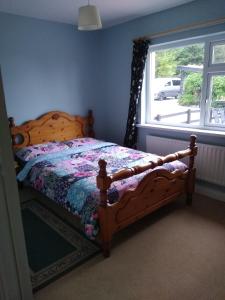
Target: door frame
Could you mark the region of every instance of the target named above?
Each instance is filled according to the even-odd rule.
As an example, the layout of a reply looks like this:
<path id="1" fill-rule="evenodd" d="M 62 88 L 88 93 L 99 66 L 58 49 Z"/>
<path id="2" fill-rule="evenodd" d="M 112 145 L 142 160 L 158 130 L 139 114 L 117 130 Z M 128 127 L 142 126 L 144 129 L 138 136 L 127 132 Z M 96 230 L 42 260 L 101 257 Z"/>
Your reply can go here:
<path id="1" fill-rule="evenodd" d="M 6 109 L 2 78 L 0 69 L 0 225 L 0 277 L 0 299 L 11 300 L 28 300 L 33 299 L 28 262 L 25 244 L 24 234 L 22 224 L 19 195 L 18 190 L 15 173 L 13 156 Z"/>

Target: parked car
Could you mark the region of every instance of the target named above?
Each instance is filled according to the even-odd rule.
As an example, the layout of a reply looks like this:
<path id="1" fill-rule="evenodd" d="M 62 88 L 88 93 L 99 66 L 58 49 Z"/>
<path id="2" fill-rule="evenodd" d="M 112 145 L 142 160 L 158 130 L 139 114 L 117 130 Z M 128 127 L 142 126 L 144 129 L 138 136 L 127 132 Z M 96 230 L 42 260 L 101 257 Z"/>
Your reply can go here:
<path id="1" fill-rule="evenodd" d="M 181 83 L 181 79 L 179 78 L 156 78 L 154 81 L 153 85 L 154 93 L 154 99 L 159 100 L 163 100 L 167 98 L 168 97 L 172 97 L 176 98 L 178 97 L 180 93 Z"/>

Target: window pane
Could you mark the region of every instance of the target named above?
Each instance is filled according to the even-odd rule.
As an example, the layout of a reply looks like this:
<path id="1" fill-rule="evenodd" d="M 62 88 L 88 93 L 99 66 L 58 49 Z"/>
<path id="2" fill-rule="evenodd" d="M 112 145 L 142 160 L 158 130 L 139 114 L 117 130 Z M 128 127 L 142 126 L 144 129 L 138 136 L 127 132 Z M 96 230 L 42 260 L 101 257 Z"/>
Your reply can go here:
<path id="1" fill-rule="evenodd" d="M 181 80 L 173 80 L 173 86 L 180 86 L 181 82 Z"/>
<path id="2" fill-rule="evenodd" d="M 148 115 L 148 120 L 172 124 L 191 124 L 196 125 L 200 124 L 200 103 L 202 87 L 204 52 L 204 44 L 202 43 L 181 47 L 173 48 L 151 52 L 150 89 L 150 100 Z"/>
<path id="3" fill-rule="evenodd" d="M 216 76 L 212 76 L 211 80 L 210 89 L 210 99 L 208 111 L 208 122 L 211 124 L 220 125 L 218 126 L 225 125 L 225 75 L 214 75 Z"/>
<path id="4" fill-rule="evenodd" d="M 212 61 L 213 64 L 216 64 L 225 63 L 225 44 L 219 44 L 214 46 L 213 45 Z"/>

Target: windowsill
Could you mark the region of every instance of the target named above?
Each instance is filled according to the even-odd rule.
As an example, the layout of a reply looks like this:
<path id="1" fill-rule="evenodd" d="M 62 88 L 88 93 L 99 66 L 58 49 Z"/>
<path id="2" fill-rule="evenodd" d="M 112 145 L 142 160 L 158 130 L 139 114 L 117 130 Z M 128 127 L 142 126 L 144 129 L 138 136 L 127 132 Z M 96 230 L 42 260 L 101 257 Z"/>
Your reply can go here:
<path id="1" fill-rule="evenodd" d="M 210 136 L 221 137 L 225 137 L 225 131 L 217 131 L 209 129 L 190 128 L 184 127 L 173 126 L 165 125 L 159 124 L 161 125 L 155 124 L 137 124 L 136 126 L 139 128 L 148 128 L 157 129 L 165 131 L 173 132 L 174 131 L 179 132 L 183 132 L 197 134 L 205 135 Z"/>

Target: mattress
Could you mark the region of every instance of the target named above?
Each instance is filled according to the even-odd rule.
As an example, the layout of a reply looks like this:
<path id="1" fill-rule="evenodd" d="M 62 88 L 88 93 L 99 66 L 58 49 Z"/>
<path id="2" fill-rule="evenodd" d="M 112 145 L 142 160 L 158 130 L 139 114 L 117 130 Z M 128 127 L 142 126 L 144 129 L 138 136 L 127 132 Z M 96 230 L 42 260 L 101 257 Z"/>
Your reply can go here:
<path id="1" fill-rule="evenodd" d="M 124 168 L 129 168 L 138 165 L 142 165 L 154 160 L 159 156 L 123 147 L 113 143 L 109 143 L 90 138 L 83 138 L 65 142 L 68 147 L 60 147 L 60 151 L 47 152 L 32 158 L 26 162 L 25 166 L 17 176 L 20 181 L 25 181 L 36 190 L 42 193 L 66 209 L 73 214 L 79 216 L 84 227 L 86 235 L 91 239 L 95 238 L 99 231 L 98 220 L 98 208 L 100 200 L 100 193 L 96 186 L 96 179 L 99 169 L 98 163 L 99 159 L 103 159 L 107 161 L 107 170 L 108 174 L 112 174 Z M 119 181 L 113 182 L 108 192 L 108 200 L 111 204 L 117 202 L 127 190 L 136 188 L 138 184 L 147 173 L 151 172 L 151 169 L 138 175 Z M 165 169 L 171 172 L 178 169 L 184 171 L 188 168 L 186 165 L 178 160 L 170 163 L 165 164 L 159 168 Z"/>

